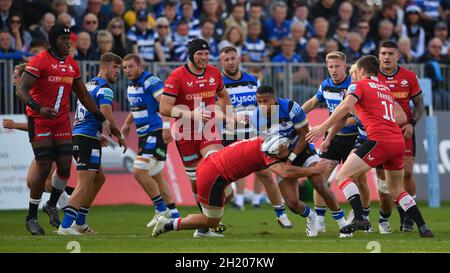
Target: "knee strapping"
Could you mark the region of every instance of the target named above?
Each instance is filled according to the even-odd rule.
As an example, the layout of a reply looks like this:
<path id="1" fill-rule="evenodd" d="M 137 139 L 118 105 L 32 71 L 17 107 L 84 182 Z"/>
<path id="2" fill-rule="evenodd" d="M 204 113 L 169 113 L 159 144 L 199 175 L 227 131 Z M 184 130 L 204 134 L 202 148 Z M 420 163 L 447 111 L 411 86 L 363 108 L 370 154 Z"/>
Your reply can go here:
<path id="1" fill-rule="evenodd" d="M 58 175 L 56 170 L 55 170 L 52 176 L 52 186 L 55 188 L 59 190 L 64 190 L 68 182 L 67 179 L 62 178 Z"/>
<path id="2" fill-rule="evenodd" d="M 156 160 L 152 158 L 146 158 L 149 160 L 148 162 L 140 159 L 135 159 L 133 165 L 134 168 L 150 171 L 154 166 L 156 164 Z"/>
<path id="3" fill-rule="evenodd" d="M 196 172 L 196 167 L 185 167 L 185 170 L 189 178 L 189 180 L 193 181 L 197 181 Z"/>

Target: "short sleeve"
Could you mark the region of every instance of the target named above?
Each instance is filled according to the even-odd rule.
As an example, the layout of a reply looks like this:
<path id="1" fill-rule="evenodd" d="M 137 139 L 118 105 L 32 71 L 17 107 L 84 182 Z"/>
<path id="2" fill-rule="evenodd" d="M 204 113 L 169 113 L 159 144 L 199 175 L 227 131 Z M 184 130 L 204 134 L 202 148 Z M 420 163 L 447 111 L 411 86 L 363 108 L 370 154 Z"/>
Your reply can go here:
<path id="1" fill-rule="evenodd" d="M 316 95 L 315 95 L 319 102 L 321 102 L 321 103 L 325 102 L 325 99 L 323 95 L 322 83 L 319 87 L 318 91 L 317 91 Z"/>
<path id="2" fill-rule="evenodd" d="M 144 88 L 145 92 L 151 94 L 155 99 L 160 95 L 162 94 L 164 90 L 164 86 L 162 81 L 157 77 L 153 76 L 149 77 L 144 81 Z"/>
<path id="3" fill-rule="evenodd" d="M 33 57 L 28 63 L 25 69 L 26 72 L 33 76 L 33 77 L 38 78 L 40 77 L 44 70 L 44 66 L 45 62 L 42 62 L 41 58 L 37 56 L 35 57 Z"/>
<path id="4" fill-rule="evenodd" d="M 280 160 L 275 157 L 270 157 L 263 152 L 262 151 L 258 151 L 260 152 L 266 166 L 267 167 L 271 166 L 272 165 L 280 162 Z"/>
<path id="5" fill-rule="evenodd" d="M 410 97 L 413 97 L 421 93 L 422 92 L 421 87 L 420 87 L 418 78 L 416 74 L 412 75 L 411 74 L 410 81 Z"/>
<path id="6" fill-rule="evenodd" d="M 294 124 L 294 128 L 297 129 L 301 128 L 307 125 L 308 124 L 308 120 L 305 113 L 299 104 L 293 101 L 289 101 L 289 117 L 293 123 Z"/>
<path id="7" fill-rule="evenodd" d="M 355 96 L 358 100 L 358 101 L 362 99 L 363 95 L 363 88 L 361 88 L 361 84 L 353 83 L 347 88 L 347 94 Z"/>
<path id="8" fill-rule="evenodd" d="M 215 80 L 219 81 L 218 82 L 216 92 L 220 92 L 225 88 L 222 75 L 221 75 L 219 70 L 218 69 L 214 69 L 216 70 L 215 76 Z"/>
<path id="9" fill-rule="evenodd" d="M 100 106 L 105 105 L 112 106 L 112 103 L 114 98 L 114 94 L 112 90 L 108 87 L 104 87 L 100 88 L 97 94 L 97 97 L 99 101 L 99 104 Z"/>
<path id="10" fill-rule="evenodd" d="M 75 61 L 74 60 L 72 65 L 73 67 L 75 72 L 74 79 L 74 80 L 81 79 L 81 75 L 79 66 L 77 62 Z"/>
<path id="11" fill-rule="evenodd" d="M 173 97 L 177 97 L 180 91 L 181 86 L 180 82 L 179 77 L 177 77 L 176 73 L 172 73 L 166 80 L 164 85 L 164 89 L 163 94 Z"/>

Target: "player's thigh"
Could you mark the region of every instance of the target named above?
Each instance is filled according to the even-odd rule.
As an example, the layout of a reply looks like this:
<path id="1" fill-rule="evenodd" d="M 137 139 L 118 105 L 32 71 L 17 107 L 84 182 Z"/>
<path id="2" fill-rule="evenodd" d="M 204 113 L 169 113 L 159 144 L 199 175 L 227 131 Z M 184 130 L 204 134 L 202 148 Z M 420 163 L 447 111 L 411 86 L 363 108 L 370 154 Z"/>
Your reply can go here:
<path id="1" fill-rule="evenodd" d="M 355 177 L 370 170 L 371 168 L 368 164 L 363 161 L 359 156 L 352 152 L 342 166 L 337 175 L 336 174 L 336 179 L 339 185 L 342 181 L 343 181 L 348 178 Z"/>
<path id="2" fill-rule="evenodd" d="M 77 171 L 81 171 L 88 170 L 96 172 L 100 171 L 101 163 L 101 159 L 102 153 L 100 140 L 90 138 L 81 136 L 74 136 L 73 141 L 73 156 L 76 162 L 76 167 Z M 58 167 L 59 170 L 59 164 Z"/>
<path id="3" fill-rule="evenodd" d="M 283 179 L 278 185 L 280 189 L 283 198 L 288 204 L 299 201 L 298 183 L 298 179 Z"/>
<path id="4" fill-rule="evenodd" d="M 322 174 L 324 181 L 327 182 L 329 178 L 338 164 L 339 164 L 339 161 L 327 159 L 325 158 L 321 158 L 319 162 L 330 162 L 328 163 L 332 165 L 332 168 L 329 170 L 328 170 Z M 314 163 L 309 166 L 313 166 L 317 164 L 318 163 Z"/>
<path id="5" fill-rule="evenodd" d="M 253 174 L 255 174 L 255 179 L 256 179 L 264 185 L 270 184 L 274 184 L 276 183 L 273 176 L 272 172 L 268 169 L 262 169 L 264 170 L 257 171 Z"/>

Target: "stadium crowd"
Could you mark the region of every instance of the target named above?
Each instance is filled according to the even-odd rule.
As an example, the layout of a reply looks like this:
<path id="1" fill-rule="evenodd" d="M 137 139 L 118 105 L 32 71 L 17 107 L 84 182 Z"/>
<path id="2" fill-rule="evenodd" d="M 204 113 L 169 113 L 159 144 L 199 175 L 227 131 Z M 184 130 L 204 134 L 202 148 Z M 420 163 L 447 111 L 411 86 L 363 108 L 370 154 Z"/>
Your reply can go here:
<path id="1" fill-rule="evenodd" d="M 379 40 L 392 40 L 398 42 L 402 55 L 400 63 L 427 63 L 437 78 L 441 77 L 436 64 L 449 64 L 450 39 L 448 33 L 450 18 L 450 0 L 383 0 L 382 6 L 368 5 L 366 0 L 320 0 L 316 1 L 298 0 L 277 1 L 265 0 L 244 1 L 240 0 L 219 1 L 215 0 L 196 1 L 158 0 L 91 0 L 85 1 L 47 0 L 27 1 L 0 0 L 0 59 L 27 59 L 48 46 L 48 31 L 57 22 L 70 26 L 74 34 L 72 38 L 73 47 L 71 54 L 76 60 L 99 60 L 102 53 L 110 51 L 122 57 L 129 53 L 139 54 L 145 61 L 187 61 L 186 42 L 194 37 L 199 37 L 208 41 L 211 48 L 211 61 L 217 61 L 220 49 L 228 45 L 236 46 L 244 62 L 293 62 L 324 63 L 324 56 L 331 51 L 339 50 L 345 53 L 350 63 L 366 54 L 374 54 Z"/>

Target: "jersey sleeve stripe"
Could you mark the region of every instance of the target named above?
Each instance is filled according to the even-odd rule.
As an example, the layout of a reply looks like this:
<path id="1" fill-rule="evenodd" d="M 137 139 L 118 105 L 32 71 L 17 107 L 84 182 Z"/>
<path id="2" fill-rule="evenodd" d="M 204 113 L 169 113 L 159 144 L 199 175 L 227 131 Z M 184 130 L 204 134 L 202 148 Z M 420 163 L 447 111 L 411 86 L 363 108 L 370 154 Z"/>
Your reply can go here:
<path id="1" fill-rule="evenodd" d="M 163 88 L 162 88 L 154 92 L 153 93 L 153 97 L 155 98 L 162 94 L 163 94 L 164 90 Z"/>
<path id="2" fill-rule="evenodd" d="M 31 72 L 27 70 L 24 71 L 26 72 L 30 75 L 35 78 L 38 78 L 39 76 L 34 74 Z"/>
<path id="3" fill-rule="evenodd" d="M 297 129 L 301 128 L 308 124 L 308 119 L 306 119 L 298 123 L 294 124 L 294 128 Z"/>
<path id="4" fill-rule="evenodd" d="M 358 102 L 360 100 L 359 96 L 354 93 L 350 93 L 350 95 L 352 95 L 357 98 Z"/>
<path id="5" fill-rule="evenodd" d="M 163 94 L 171 97 L 177 98 L 177 95 L 171 93 L 165 92 L 163 90 Z"/>
<path id="6" fill-rule="evenodd" d="M 421 94 L 422 94 L 422 90 L 420 89 L 417 93 L 411 96 L 411 99 Z"/>

